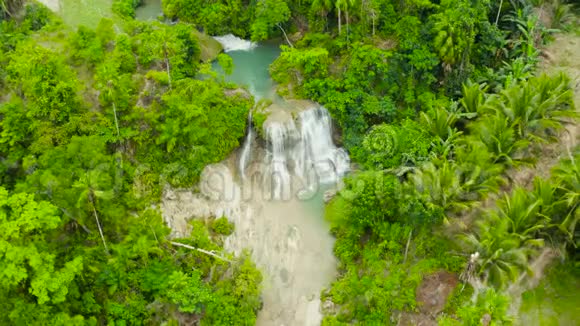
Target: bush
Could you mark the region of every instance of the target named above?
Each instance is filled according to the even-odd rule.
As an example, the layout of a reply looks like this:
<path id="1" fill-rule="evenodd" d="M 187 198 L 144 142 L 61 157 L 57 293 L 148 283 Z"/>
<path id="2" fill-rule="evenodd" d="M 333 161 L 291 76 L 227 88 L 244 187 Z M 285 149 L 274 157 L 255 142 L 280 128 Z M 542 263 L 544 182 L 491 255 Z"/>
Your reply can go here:
<path id="1" fill-rule="evenodd" d="M 431 142 L 431 137 L 422 129 L 420 125 L 411 120 L 407 120 L 398 126 L 383 124 L 375 125 L 365 137 L 363 141 L 364 156 L 366 159 L 366 165 L 370 168 L 394 168 L 403 165 L 417 165 L 418 163 L 427 159 L 428 154 Z"/>
<path id="2" fill-rule="evenodd" d="M 114 0 L 112 6 L 112 11 L 125 18 L 134 18 L 135 16 L 135 9 L 141 4 L 141 0 Z"/>
<path id="3" fill-rule="evenodd" d="M 229 222 L 227 218 L 225 217 L 221 217 L 214 220 L 211 225 L 212 230 L 216 233 L 222 235 L 227 235 L 225 236 L 232 234 L 234 230 L 234 224 Z"/>

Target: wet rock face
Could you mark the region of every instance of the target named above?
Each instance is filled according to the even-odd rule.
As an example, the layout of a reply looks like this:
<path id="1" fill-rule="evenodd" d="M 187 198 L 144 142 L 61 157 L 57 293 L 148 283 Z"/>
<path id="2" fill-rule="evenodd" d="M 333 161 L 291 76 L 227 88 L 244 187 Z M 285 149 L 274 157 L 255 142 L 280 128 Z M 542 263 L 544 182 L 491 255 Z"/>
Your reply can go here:
<path id="1" fill-rule="evenodd" d="M 337 194 L 338 190 L 336 189 L 331 189 L 324 192 L 323 199 L 325 203 L 327 203 L 331 201 Z"/>

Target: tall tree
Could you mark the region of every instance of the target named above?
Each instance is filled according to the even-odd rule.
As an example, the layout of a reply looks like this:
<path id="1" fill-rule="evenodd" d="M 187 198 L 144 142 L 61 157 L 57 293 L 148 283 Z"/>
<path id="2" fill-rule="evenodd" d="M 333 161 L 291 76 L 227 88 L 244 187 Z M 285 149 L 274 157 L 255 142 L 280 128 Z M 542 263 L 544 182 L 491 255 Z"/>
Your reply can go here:
<path id="1" fill-rule="evenodd" d="M 284 29 L 281 24 L 285 23 L 290 17 L 291 13 L 286 2 L 283 0 L 261 0 L 257 2 L 256 11 L 256 17 L 251 27 L 252 33 L 251 38 L 255 41 L 263 40 L 268 38 L 273 28 L 278 27 L 282 32 L 289 45 L 292 46 L 292 44 L 288 38 Z"/>
<path id="2" fill-rule="evenodd" d="M 495 219 L 491 220 L 487 219 L 479 222 L 476 227 L 475 232 L 462 236 L 461 240 L 466 247 L 470 252 L 477 253 L 478 259 L 476 262 L 476 274 L 482 279 L 484 284 L 488 284 L 500 289 L 505 289 L 510 282 L 516 280 L 522 271 L 529 271 L 529 265 L 528 256 L 530 252 L 530 248 L 524 246 L 517 236 L 508 232 L 509 222 L 503 219 Z"/>
<path id="3" fill-rule="evenodd" d="M 33 195 L 24 193 L 10 195 L 5 188 L 0 187 L 0 264 L 2 268 L 0 272 L 0 291 L 6 299 L 15 297 L 23 293 L 33 295 L 39 304 L 50 303 L 58 304 L 64 302 L 69 291 L 69 287 L 75 278 L 83 269 L 83 258 L 79 256 L 70 261 L 60 261 L 55 250 L 59 246 L 53 241 L 59 241 L 51 235 L 63 225 L 57 208 L 46 201 L 36 201 Z"/>

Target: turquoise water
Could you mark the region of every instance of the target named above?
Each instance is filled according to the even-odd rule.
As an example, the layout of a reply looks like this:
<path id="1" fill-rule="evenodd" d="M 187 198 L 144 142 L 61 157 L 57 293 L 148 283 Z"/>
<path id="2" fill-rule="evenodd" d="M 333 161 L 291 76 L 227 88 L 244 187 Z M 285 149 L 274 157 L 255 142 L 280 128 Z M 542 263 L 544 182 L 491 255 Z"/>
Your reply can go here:
<path id="1" fill-rule="evenodd" d="M 276 44 L 261 44 L 255 48 L 250 50 L 233 51 L 226 53 L 233 59 L 234 67 L 233 73 L 229 76 L 225 76 L 226 81 L 247 87 L 250 92 L 255 96 L 257 101 L 262 98 L 276 99 L 274 88 L 274 83 L 270 77 L 269 72 L 269 65 L 280 55 L 280 47 Z M 217 62 L 213 64 L 214 70 L 223 75 L 225 74 Z"/>
<path id="2" fill-rule="evenodd" d="M 148 20 L 155 20 L 162 12 L 162 5 L 161 0 L 143 0 L 141 5 L 137 8 L 135 12 L 136 16 L 136 19 L 145 21 Z"/>

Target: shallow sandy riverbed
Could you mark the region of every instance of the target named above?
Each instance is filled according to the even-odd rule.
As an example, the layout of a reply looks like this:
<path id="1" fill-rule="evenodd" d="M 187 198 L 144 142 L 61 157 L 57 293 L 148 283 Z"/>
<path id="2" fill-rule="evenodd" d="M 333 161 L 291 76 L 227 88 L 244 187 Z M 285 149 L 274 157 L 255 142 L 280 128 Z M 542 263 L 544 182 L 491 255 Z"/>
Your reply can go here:
<path id="1" fill-rule="evenodd" d="M 250 249 L 253 259 L 264 275 L 263 292 L 264 305 L 258 316 L 258 325 L 293 325 L 308 326 L 319 325 L 322 317 L 320 311 L 320 292 L 334 279 L 336 271 L 336 263 L 333 253 L 333 239 L 322 217 L 321 211 L 322 207 L 321 198 L 316 198 L 306 202 L 295 198 L 285 201 L 272 201 L 263 199 L 257 188 L 251 195 L 247 192 L 242 195 L 242 188 L 234 180 L 229 168 L 224 163 L 206 167 L 200 187 L 202 192 L 196 195 L 190 191 L 169 191 L 165 194 L 162 206 L 163 217 L 178 236 L 187 233 L 187 219 L 193 216 L 204 217 L 225 215 L 229 220 L 235 223 L 235 231 L 226 241 L 225 246 L 227 250 L 238 254 L 244 249 Z"/>

